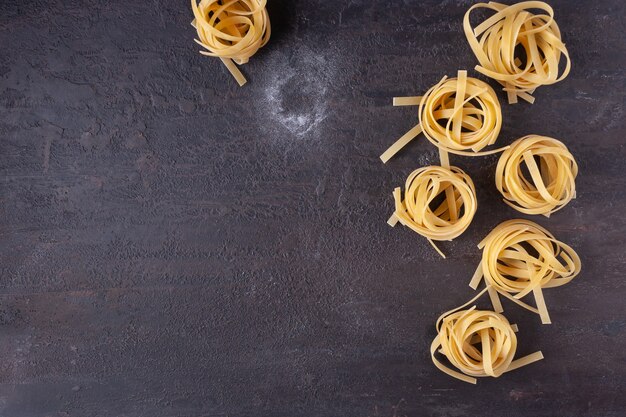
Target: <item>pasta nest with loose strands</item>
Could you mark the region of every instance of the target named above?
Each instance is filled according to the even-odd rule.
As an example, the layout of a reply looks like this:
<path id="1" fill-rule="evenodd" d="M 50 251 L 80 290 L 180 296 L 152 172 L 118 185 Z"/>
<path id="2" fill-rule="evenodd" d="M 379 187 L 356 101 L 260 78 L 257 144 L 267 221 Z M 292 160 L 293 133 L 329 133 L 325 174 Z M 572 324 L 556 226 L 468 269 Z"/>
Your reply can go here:
<path id="1" fill-rule="evenodd" d="M 240 85 L 246 84 L 246 80 L 234 63 L 241 65 L 247 63 L 250 57 L 254 54 L 269 41 L 271 30 L 269 17 L 266 8 L 266 0 L 201 0 L 199 5 L 196 0 L 190 0 L 195 18 L 192 24 L 196 29 L 198 37 L 195 41 L 208 51 L 200 51 L 204 56 L 219 57 Z"/>
<path id="2" fill-rule="evenodd" d="M 432 360 L 436 367 L 445 373 L 462 381 L 474 384 L 478 381 L 475 377 L 498 377 L 505 373 L 539 360 L 544 359 L 541 351 L 514 360 L 517 347 L 516 326 L 509 323 L 506 317 L 493 311 L 476 309 L 476 305 L 464 311 L 463 308 L 469 304 L 473 303 L 479 296 L 462 306 L 445 313 L 437 319 L 436 328 L 438 333 L 431 345 L 430 351 Z M 446 366 L 437 359 L 437 353 L 446 357 L 450 364 L 461 372 L 456 371 Z"/>
<path id="3" fill-rule="evenodd" d="M 517 103 L 518 97 L 531 103 L 535 102 L 532 94 L 537 87 L 556 83 L 564 79 L 570 72 L 571 64 L 568 52 L 562 40 L 559 28 L 554 19 L 553 9 L 546 3 L 539 1 L 528 1 L 510 5 L 506 5 L 495 2 L 474 4 L 465 14 L 463 24 L 466 37 L 480 64 L 475 67 L 477 71 L 498 81 L 507 93 L 509 103 Z M 471 11 L 482 8 L 497 12 L 473 29 L 470 22 Z M 562 55 L 566 61 L 564 70 L 559 74 L 559 66 Z M 541 10 L 541 14 L 531 13 L 532 9 Z"/>
<path id="4" fill-rule="evenodd" d="M 403 199 L 400 187 L 394 189 L 395 211 L 388 222 L 392 227 L 398 222 L 427 238 L 433 247 L 445 258 L 444 254 L 434 245 L 433 240 L 452 240 L 464 232 L 471 222 L 477 209 L 477 199 L 474 185 L 471 179 L 464 171 L 457 167 L 446 168 L 439 166 L 427 166 L 414 171 L 407 177 Z"/>
<path id="5" fill-rule="evenodd" d="M 487 146 L 494 144 L 499 134 L 502 123 L 502 116 L 500 104 L 494 91 L 488 84 L 475 78 L 467 77 L 467 71 L 460 70 L 456 78 L 443 77 L 441 81 L 429 89 L 422 97 L 394 97 L 394 106 L 401 106 L 412 105 L 418 106 L 418 119 L 419 123 L 399 139 L 380 156 L 381 160 L 385 163 L 409 142 L 421 133 L 442 152 L 447 152 L 460 155 L 473 156 L 492 154 L 504 150 L 500 149 L 480 152 Z"/>
<path id="6" fill-rule="evenodd" d="M 575 250 L 568 245 L 558 240 L 546 229 L 528 220 L 514 219 L 502 223 L 492 230 L 477 246 L 483 250 L 482 259 L 470 283 L 470 287 L 476 289 L 483 277 L 487 285 L 518 304 L 540 315 L 543 324 L 550 324 L 550 319 L 541 288 L 552 288 L 566 284 L 579 274 L 581 267 L 581 261 Z M 530 293 L 534 293 L 537 309 L 518 300 Z M 489 291 L 496 312 L 503 312 L 502 304 L 494 291 Z"/>
<path id="7" fill-rule="evenodd" d="M 495 184 L 497 188 L 504 197 L 504 202 L 515 209 L 526 214 L 541 214 L 547 217 L 564 207 L 571 200 L 576 197 L 575 181 L 578 171 L 578 166 L 573 156 L 562 142 L 552 138 L 535 135 L 528 135 L 517 140 L 501 155 L 496 168 Z M 525 176 L 522 162 L 527 169 L 530 177 Z"/>

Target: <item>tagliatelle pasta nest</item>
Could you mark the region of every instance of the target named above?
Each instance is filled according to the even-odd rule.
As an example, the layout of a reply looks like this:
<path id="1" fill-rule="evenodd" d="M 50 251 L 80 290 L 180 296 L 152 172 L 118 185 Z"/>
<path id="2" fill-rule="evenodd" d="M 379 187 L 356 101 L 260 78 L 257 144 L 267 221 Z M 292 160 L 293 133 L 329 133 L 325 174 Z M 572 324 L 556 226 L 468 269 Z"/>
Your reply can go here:
<path id="1" fill-rule="evenodd" d="M 427 238 L 436 250 L 445 258 L 444 254 L 434 245 L 433 240 L 452 240 L 464 232 L 470 224 L 477 209 L 477 202 L 475 188 L 471 179 L 462 169 L 455 167 L 446 168 L 439 166 L 428 166 L 413 171 L 408 177 L 405 184 L 404 197 L 399 187 L 394 190 L 395 211 L 388 222 L 392 227 L 398 222 Z"/>
<path id="2" fill-rule="evenodd" d="M 559 28 L 554 19 L 553 9 L 546 3 L 539 1 L 528 1 L 509 5 L 494 2 L 474 4 L 465 15 L 463 23 L 465 35 L 479 63 L 475 68 L 479 72 L 498 81 L 507 93 L 509 103 L 516 103 L 518 97 L 532 103 L 535 98 L 531 95 L 538 86 L 554 84 L 564 79 L 570 72 L 571 64 L 568 52 L 562 40 Z M 496 12 L 473 29 L 470 21 L 470 14 L 477 9 L 487 9 Z M 562 56 L 566 61 L 563 71 L 558 71 Z M 539 10 L 539 15 L 530 10 Z"/>
<path id="3" fill-rule="evenodd" d="M 195 41 L 208 51 L 199 51 L 203 55 L 220 58 L 241 87 L 246 83 L 246 79 L 235 64 L 244 64 L 262 47 L 269 41 L 271 30 L 269 18 L 266 8 L 266 0 L 201 0 L 199 4 L 196 0 L 190 0 L 195 18 L 192 24 L 196 29 L 198 37 Z"/>
<path id="4" fill-rule="evenodd" d="M 522 219 L 514 219 L 502 223 L 493 229 L 477 246 L 483 250 L 482 259 L 470 283 L 470 287 L 476 289 L 483 277 L 488 286 L 520 305 L 540 315 L 543 324 L 551 323 L 542 291 L 543 288 L 552 288 L 567 284 L 581 271 L 581 261 L 575 250 L 568 245 L 556 239 L 549 231 L 533 222 Z M 496 312 L 503 312 L 502 306 L 496 293 L 492 290 L 490 295 Z M 534 295 L 537 308 L 532 307 L 519 300 L 530 293 Z"/>
<path id="5" fill-rule="evenodd" d="M 511 324 L 502 314 L 487 310 L 478 310 L 475 306 L 466 310 L 462 309 L 472 303 L 485 292 L 486 288 L 479 295 L 462 306 L 447 312 L 440 316 L 436 324 L 438 334 L 432 342 L 430 350 L 432 360 L 436 367 L 445 373 L 462 381 L 474 384 L 478 381 L 475 377 L 498 377 L 505 373 L 534 362 L 543 359 L 543 354 L 539 351 L 518 359 L 514 359 L 517 348 L 516 326 Z M 437 354 L 443 355 L 458 371 L 453 370 L 438 360 Z"/>
<path id="6" fill-rule="evenodd" d="M 480 152 L 487 146 L 494 144 L 499 134 L 502 123 L 502 116 L 500 104 L 494 91 L 488 84 L 475 78 L 467 77 L 467 71 L 459 70 L 457 78 L 449 78 L 445 77 L 422 96 L 418 97 L 394 97 L 394 106 L 418 106 L 418 117 L 419 123 L 394 143 L 379 158 L 385 163 L 412 140 L 421 133 L 441 151 L 461 155 L 470 156 L 485 155 L 503 151 L 499 149 Z"/>
<path id="7" fill-rule="evenodd" d="M 495 183 L 497 188 L 504 197 L 504 202 L 515 209 L 526 214 L 541 214 L 547 217 L 564 207 L 571 200 L 576 197 L 575 180 L 578 173 L 578 166 L 573 156 L 562 142 L 552 138 L 535 135 L 529 135 L 515 141 L 500 157 L 496 169 Z M 522 168 L 524 163 L 531 177 L 526 176 Z"/>

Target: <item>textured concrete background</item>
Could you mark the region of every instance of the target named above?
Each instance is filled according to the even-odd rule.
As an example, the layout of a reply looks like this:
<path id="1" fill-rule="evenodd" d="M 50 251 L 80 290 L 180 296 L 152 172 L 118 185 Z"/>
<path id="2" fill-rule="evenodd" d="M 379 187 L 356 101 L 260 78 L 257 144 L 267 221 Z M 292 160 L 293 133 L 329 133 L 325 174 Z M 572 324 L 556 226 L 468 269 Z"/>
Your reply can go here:
<path id="1" fill-rule="evenodd" d="M 415 109 L 391 107 L 392 96 L 417 94 L 460 67 L 471 70 L 476 63 L 462 33 L 461 20 L 471 1 L 269 1 L 275 33 L 268 45 L 243 68 L 250 84 L 240 89 L 218 61 L 198 55 L 187 1 L 62 1 L 4 0 L 0 2 L 0 258 L 0 417 L 182 416 L 373 417 L 430 416 L 624 416 L 625 376 L 626 159 L 624 117 L 624 1 L 551 1 L 573 59 L 573 71 L 564 83 L 538 89 L 536 105 L 503 105 L 504 125 L 499 142 L 505 144 L 531 132 L 563 139 L 579 161 L 578 198 L 551 219 L 533 218 L 580 252 L 584 272 L 568 286 L 545 291 L 554 324 L 542 327 L 536 317 L 508 304 L 507 315 L 520 325 L 520 355 L 541 349 L 547 359 L 498 379 L 484 379 L 472 387 L 436 371 L 427 354 L 437 315 L 473 296 L 467 283 L 481 255 L 475 245 L 495 224 L 520 215 L 502 203 L 492 181 L 497 157 L 452 159 L 471 174 L 477 186 L 479 209 L 469 231 L 453 242 L 440 245 L 450 258 L 442 260 L 423 239 L 405 228 L 389 228 L 385 222 L 393 207 L 391 193 L 414 168 L 438 162 L 435 149 L 422 138 L 384 166 L 377 155 L 416 122 Z"/>

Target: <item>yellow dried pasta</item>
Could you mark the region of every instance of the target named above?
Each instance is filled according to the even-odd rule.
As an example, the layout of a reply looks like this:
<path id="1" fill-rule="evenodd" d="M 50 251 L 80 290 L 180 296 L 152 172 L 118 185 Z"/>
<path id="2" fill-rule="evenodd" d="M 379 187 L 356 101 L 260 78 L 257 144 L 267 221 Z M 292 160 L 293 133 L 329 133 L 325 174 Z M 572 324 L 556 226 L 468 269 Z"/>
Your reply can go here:
<path id="1" fill-rule="evenodd" d="M 497 188 L 504 197 L 504 202 L 515 209 L 526 214 L 541 214 L 547 217 L 562 208 L 576 196 L 575 181 L 578 171 L 577 163 L 572 155 L 563 143 L 555 139 L 543 136 L 529 135 L 515 141 L 500 157 L 496 169 L 495 183 Z M 522 169 L 522 162 L 526 166 L 531 178 L 527 178 Z"/>
<path id="2" fill-rule="evenodd" d="M 196 29 L 198 37 L 195 41 L 208 51 L 199 51 L 203 55 L 220 58 L 241 87 L 246 83 L 246 79 L 235 64 L 246 64 L 249 59 L 254 54 L 269 41 L 271 30 L 269 18 L 266 8 L 266 0 L 201 0 L 199 5 L 196 0 L 190 0 L 195 18 L 192 24 Z"/>
<path id="3" fill-rule="evenodd" d="M 437 335 L 434 339 L 430 348 L 431 358 L 436 367 L 448 375 L 468 383 L 476 384 L 478 377 L 498 377 L 505 373 L 534 362 L 543 359 L 543 353 L 539 351 L 518 359 L 514 360 L 517 347 L 516 326 L 509 323 L 504 315 L 488 310 L 479 310 L 474 306 L 466 310 L 464 308 L 476 301 L 487 289 L 484 290 L 467 303 L 441 315 L 436 322 Z M 458 371 L 453 370 L 439 361 L 437 353 L 445 356 L 450 364 L 455 367 Z"/>
<path id="4" fill-rule="evenodd" d="M 483 277 L 488 287 L 497 291 L 490 290 L 490 296 L 496 312 L 502 312 L 503 310 L 497 293 L 504 295 L 519 305 L 540 315 L 542 323 L 547 324 L 551 322 L 541 288 L 551 288 L 563 285 L 571 281 L 581 271 L 581 261 L 575 250 L 568 245 L 556 239 L 549 231 L 533 222 L 521 218 L 503 222 L 492 230 L 477 246 L 483 250 L 482 259 L 470 283 L 470 287 L 476 289 Z M 530 293 L 534 295 L 537 309 L 519 300 Z"/>
<path id="5" fill-rule="evenodd" d="M 469 156 L 490 154 L 502 151 L 501 149 L 480 152 L 485 147 L 494 144 L 499 134 L 502 123 L 501 107 L 494 91 L 488 84 L 475 78 L 467 77 L 467 71 L 459 70 L 457 78 L 443 77 L 441 81 L 427 91 L 424 96 L 416 97 L 394 97 L 394 106 L 418 106 L 418 117 L 419 123 L 394 143 L 379 158 L 385 163 L 407 144 L 421 133 L 433 144 L 438 147 L 440 151 Z"/>
<path id="6" fill-rule="evenodd" d="M 507 93 L 509 103 L 517 103 L 518 97 L 532 103 L 535 98 L 531 95 L 538 86 L 554 84 L 564 79 L 570 73 L 571 63 L 568 52 L 562 40 L 559 28 L 554 19 L 553 9 L 546 3 L 539 1 L 528 1 L 510 5 L 506 5 L 495 2 L 474 4 L 465 14 L 463 24 L 466 37 L 480 64 L 475 67 L 477 71 L 498 81 Z M 487 9 L 497 12 L 474 28 L 470 22 L 471 12 L 477 9 Z M 559 65 L 562 56 L 566 58 L 565 69 L 559 74 Z M 541 10 L 540 14 L 532 14 L 532 9 Z M 524 50 L 523 56 L 519 50 Z"/>
<path id="7" fill-rule="evenodd" d="M 413 171 L 408 177 L 405 184 L 404 198 L 399 187 L 394 190 L 395 211 L 387 223 L 393 227 L 398 222 L 427 238 L 433 247 L 445 258 L 444 254 L 434 245 L 433 240 L 451 240 L 463 233 L 471 223 L 477 208 L 477 199 L 474 185 L 470 177 L 460 168 L 454 167 L 428 166 Z"/>

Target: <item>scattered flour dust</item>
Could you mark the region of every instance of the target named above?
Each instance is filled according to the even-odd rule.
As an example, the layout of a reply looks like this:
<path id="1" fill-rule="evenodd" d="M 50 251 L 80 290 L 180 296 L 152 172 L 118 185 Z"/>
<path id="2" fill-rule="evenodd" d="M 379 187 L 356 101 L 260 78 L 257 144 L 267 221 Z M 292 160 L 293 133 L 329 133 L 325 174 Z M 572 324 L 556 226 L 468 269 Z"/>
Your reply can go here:
<path id="1" fill-rule="evenodd" d="M 301 46 L 293 52 L 291 58 L 280 52 L 274 53 L 267 68 L 273 68 L 273 73 L 268 77 L 263 99 L 259 104 L 259 125 L 265 129 L 273 141 L 282 141 L 289 138 L 310 139 L 318 139 L 320 135 L 320 124 L 328 117 L 327 85 L 333 78 L 336 72 L 334 63 L 327 58 L 315 53 L 306 46 Z"/>

